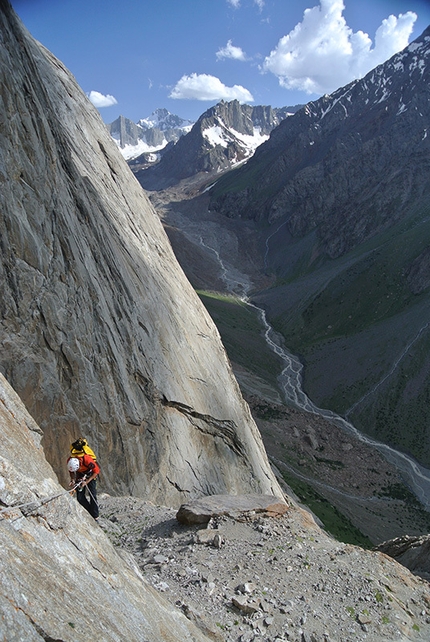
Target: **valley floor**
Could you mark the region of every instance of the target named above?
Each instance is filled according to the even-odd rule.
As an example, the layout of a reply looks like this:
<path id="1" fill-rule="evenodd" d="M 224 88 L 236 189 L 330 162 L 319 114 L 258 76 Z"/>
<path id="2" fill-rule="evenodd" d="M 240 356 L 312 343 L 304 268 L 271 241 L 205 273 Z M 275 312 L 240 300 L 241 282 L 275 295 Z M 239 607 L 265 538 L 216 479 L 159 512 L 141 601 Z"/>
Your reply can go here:
<path id="1" fill-rule="evenodd" d="M 430 516 L 406 487 L 398 471 L 383 458 L 381 454 L 351 435 L 347 435 L 338 427 L 321 417 L 282 405 L 271 403 L 255 396 L 250 396 L 245 393 L 262 436 L 269 458 L 302 501 L 310 507 L 322 520 L 326 528 L 342 541 L 353 543 L 368 547 L 402 535 L 418 535 L 430 532 Z M 366 537 L 361 539 L 360 533 Z"/>
<path id="2" fill-rule="evenodd" d="M 261 339 L 252 339 L 249 332 L 244 337 L 245 347 L 238 346 L 246 356 L 240 365 L 228 347 L 240 338 L 237 329 L 230 332 L 228 325 L 241 323 L 235 312 L 226 311 L 228 304 L 219 303 L 207 296 L 204 303 L 214 305 L 213 309 L 208 308 L 218 326 L 243 394 L 249 403 L 269 456 L 302 502 L 310 506 L 331 532 L 344 541 L 369 546 L 405 534 L 425 534 L 430 532 L 430 513 L 426 512 L 405 485 L 397 470 L 375 450 L 349 435 L 321 417 L 282 405 L 276 380 L 282 365 L 261 352 Z M 209 211 L 207 195 L 201 188 L 201 177 L 164 191 L 151 193 L 151 198 L 165 226 L 178 259 L 192 284 L 198 289 L 221 292 L 242 292 L 252 287 L 263 289 L 270 286 L 269 276 L 265 273 L 261 258 L 263 250 L 258 243 L 259 234 L 249 222 L 231 220 Z M 266 361 L 266 372 L 260 377 L 252 369 L 256 363 L 248 363 L 252 347 L 260 362 Z M 224 331 L 216 317 L 225 314 Z"/>

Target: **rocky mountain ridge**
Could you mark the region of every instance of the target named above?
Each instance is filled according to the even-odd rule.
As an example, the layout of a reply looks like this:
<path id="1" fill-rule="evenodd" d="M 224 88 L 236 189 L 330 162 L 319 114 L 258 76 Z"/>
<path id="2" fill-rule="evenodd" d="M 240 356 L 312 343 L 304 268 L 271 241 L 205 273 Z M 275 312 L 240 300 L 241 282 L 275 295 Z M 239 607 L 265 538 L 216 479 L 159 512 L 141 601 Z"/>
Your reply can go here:
<path id="1" fill-rule="evenodd" d="M 358 80 L 317 101 L 309 103 L 291 118 L 284 120 L 272 135 L 269 141 L 259 148 L 251 162 L 219 182 L 213 191 L 212 207 L 229 216 L 243 216 L 265 220 L 270 224 L 277 222 L 286 224 L 292 236 L 301 237 L 316 229 L 321 250 L 333 258 L 340 256 L 384 227 L 391 226 L 403 217 L 406 202 L 409 210 L 417 210 L 428 201 L 427 159 L 430 145 L 427 134 L 430 64 L 430 28 L 403 51 Z"/>
<path id="2" fill-rule="evenodd" d="M 253 106 L 240 104 L 236 99 L 230 102 L 222 101 L 202 114 L 190 131 L 165 153 L 157 165 L 143 170 L 134 164 L 130 165 L 143 187 L 147 189 L 158 189 L 174 184 L 183 179 L 202 172 L 213 173 L 224 171 L 242 162 L 251 156 L 259 145 L 266 140 L 270 132 L 285 118 L 291 115 L 298 107 L 273 108 L 269 106 Z"/>
<path id="3" fill-rule="evenodd" d="M 133 555 L 145 578 L 170 601 L 174 603 L 212 639 L 221 642 L 251 642 L 260 640 L 300 642 L 365 642 L 408 642 L 426 640 L 430 630 L 429 585 L 383 554 L 340 543 L 329 537 L 315 523 L 310 515 L 292 502 L 284 516 L 275 519 L 225 509 L 223 516 L 214 512 L 209 522 L 184 527 L 179 524 L 174 511 L 145 503 L 137 498 L 116 498 L 104 496 L 101 500 L 103 513 L 102 528 L 115 545 Z M 209 510 L 201 499 L 202 518 Z"/>
<path id="4" fill-rule="evenodd" d="M 27 33 L 6 1 L 0 5 L 1 60 L 0 69 L 1 122 L 0 171 L 1 262 L 0 269 L 0 367 L 42 429 L 45 454 L 62 482 L 68 481 L 64 463 L 71 442 L 82 433 L 100 457 L 104 487 L 112 492 L 136 493 L 164 504 L 179 505 L 185 498 L 221 492 L 271 492 L 277 488 L 256 426 L 243 399 L 216 328 L 178 265 L 158 218 L 107 131 L 99 115 L 65 67 Z"/>
<path id="5" fill-rule="evenodd" d="M 161 153 L 169 143 L 174 143 L 191 129 L 193 122 L 172 114 L 165 108 L 158 108 L 149 117 L 141 119 L 136 123 L 121 115 L 114 121 L 107 125 L 108 130 L 120 149 L 122 154 L 128 161 L 143 155 L 148 164 L 155 162 L 159 159 Z"/>

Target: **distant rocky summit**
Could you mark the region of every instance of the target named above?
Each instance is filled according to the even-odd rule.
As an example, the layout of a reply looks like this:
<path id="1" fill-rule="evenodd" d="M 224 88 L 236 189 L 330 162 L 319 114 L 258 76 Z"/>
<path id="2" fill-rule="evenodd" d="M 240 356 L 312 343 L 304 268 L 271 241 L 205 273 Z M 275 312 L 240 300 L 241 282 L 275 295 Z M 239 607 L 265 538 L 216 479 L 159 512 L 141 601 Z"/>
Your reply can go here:
<path id="1" fill-rule="evenodd" d="M 148 164 L 152 163 L 159 159 L 160 152 L 170 143 L 174 143 L 191 129 L 193 122 L 172 114 L 163 108 L 154 111 L 149 117 L 141 119 L 136 123 L 121 115 L 114 121 L 107 125 L 108 130 L 120 149 L 123 156 L 128 160 L 144 155 Z"/>
<path id="2" fill-rule="evenodd" d="M 168 149 L 158 164 L 147 169 L 136 169 L 134 163 L 130 165 L 143 187 L 152 190 L 158 190 L 177 183 L 182 179 L 204 172 L 209 174 L 227 170 L 239 164 L 251 156 L 259 145 L 268 139 L 270 132 L 283 120 L 298 110 L 300 106 L 279 108 L 268 106 L 253 106 L 240 104 L 236 99 L 230 102 L 222 101 L 202 114 L 189 133 L 179 139 L 177 143 Z"/>
<path id="3" fill-rule="evenodd" d="M 206 494 L 279 491 L 250 411 L 241 395 L 216 328 L 178 264 L 158 218 L 107 131 L 99 115 L 63 65 L 27 33 L 6 1 L 0 5 L 0 78 L 2 135 L 0 141 L 0 224 L 2 229 L 0 268 L 0 370 L 15 389 L 42 430 L 46 456 L 61 480 L 66 481 L 65 461 L 71 441 L 83 433 L 99 456 L 104 487 L 112 492 L 137 493 L 155 501 L 175 506 L 190 498 Z"/>

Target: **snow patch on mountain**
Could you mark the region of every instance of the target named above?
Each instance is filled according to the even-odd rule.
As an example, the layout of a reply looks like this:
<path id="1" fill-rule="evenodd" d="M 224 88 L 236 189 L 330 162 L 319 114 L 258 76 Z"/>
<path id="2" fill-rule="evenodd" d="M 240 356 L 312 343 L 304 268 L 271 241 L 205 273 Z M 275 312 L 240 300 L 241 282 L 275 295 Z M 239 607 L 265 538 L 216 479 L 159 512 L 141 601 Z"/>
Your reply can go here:
<path id="1" fill-rule="evenodd" d="M 193 122 L 172 114 L 167 109 L 161 108 L 154 111 L 150 116 L 141 119 L 136 123 L 122 116 L 107 126 L 112 137 L 126 160 L 131 160 L 143 154 L 147 154 L 149 159 L 159 160 L 158 152 L 163 149 L 171 142 L 176 142 L 182 136 L 188 133 L 193 126 Z"/>
<path id="2" fill-rule="evenodd" d="M 120 145 L 120 141 L 115 137 L 114 140 L 118 146 L 119 150 L 126 161 L 127 160 L 132 160 L 145 153 L 152 156 L 148 158 L 148 162 L 155 162 L 159 160 L 159 155 L 155 152 L 158 152 L 164 148 L 169 143 L 165 138 L 162 144 L 154 147 L 149 146 L 144 140 L 139 140 L 139 142 L 135 145 L 126 144 L 122 149 Z"/>
<path id="3" fill-rule="evenodd" d="M 262 135 L 260 127 L 253 127 L 253 135 L 249 135 L 238 132 L 237 130 L 220 125 L 214 125 L 203 130 L 202 134 L 212 147 L 221 146 L 225 148 L 233 142 L 239 143 L 247 156 L 253 154 L 256 148 L 268 139 L 270 135 Z"/>
<path id="4" fill-rule="evenodd" d="M 250 135 L 243 134 L 234 130 L 232 130 L 237 138 L 245 145 L 248 150 L 252 153 L 254 152 L 256 148 L 269 139 L 269 135 L 265 135 L 261 133 L 261 127 L 254 127 L 253 130 L 254 132 L 252 136 Z"/>
<path id="5" fill-rule="evenodd" d="M 218 125 L 214 125 L 211 127 L 207 128 L 202 132 L 204 137 L 213 147 L 220 145 L 225 148 L 232 139 L 227 133 L 225 129 Z"/>

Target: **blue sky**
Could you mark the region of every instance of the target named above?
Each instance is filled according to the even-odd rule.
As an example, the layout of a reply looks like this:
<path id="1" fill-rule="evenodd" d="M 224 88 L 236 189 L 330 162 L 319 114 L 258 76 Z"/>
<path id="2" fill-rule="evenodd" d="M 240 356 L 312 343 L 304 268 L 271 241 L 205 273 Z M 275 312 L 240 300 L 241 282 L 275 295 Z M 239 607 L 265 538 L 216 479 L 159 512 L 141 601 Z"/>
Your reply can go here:
<path id="1" fill-rule="evenodd" d="M 70 69 L 85 92 L 89 94 L 106 122 L 112 122 L 121 114 L 134 121 L 150 115 L 155 108 L 163 107 L 184 118 L 195 120 L 209 107 L 220 100 L 238 99 L 249 104 L 283 106 L 305 103 L 333 90 L 362 75 L 416 38 L 430 23 L 430 2 L 426 0 L 120 0 L 12 0 L 12 5 L 32 35 L 49 49 Z"/>

